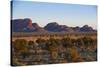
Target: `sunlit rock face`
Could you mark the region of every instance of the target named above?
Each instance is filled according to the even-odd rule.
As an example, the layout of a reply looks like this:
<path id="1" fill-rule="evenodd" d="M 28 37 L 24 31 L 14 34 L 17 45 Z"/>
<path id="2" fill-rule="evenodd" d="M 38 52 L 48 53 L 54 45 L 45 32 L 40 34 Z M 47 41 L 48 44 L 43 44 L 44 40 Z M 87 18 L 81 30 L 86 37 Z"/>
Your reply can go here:
<path id="1" fill-rule="evenodd" d="M 42 32 L 46 31 L 36 23 L 32 23 L 32 20 L 28 18 L 24 18 L 26 19 L 19 19 L 11 20 L 12 27 L 12 31 L 15 32 L 31 32 L 42 31 L 40 32 L 44 31 Z"/>

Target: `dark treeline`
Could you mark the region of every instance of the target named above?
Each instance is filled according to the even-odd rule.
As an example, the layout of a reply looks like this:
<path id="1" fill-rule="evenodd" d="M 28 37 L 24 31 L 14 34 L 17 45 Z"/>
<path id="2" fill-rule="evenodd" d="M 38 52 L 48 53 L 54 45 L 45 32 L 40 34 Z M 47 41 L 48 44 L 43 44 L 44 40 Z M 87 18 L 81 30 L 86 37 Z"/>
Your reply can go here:
<path id="1" fill-rule="evenodd" d="M 17 39 L 14 41 L 12 41 L 12 65 L 31 65 L 35 64 L 33 65 L 40 64 L 46 64 L 61 63 L 79 62 L 90 61 L 96 61 L 97 59 L 97 39 L 95 39 L 88 37 L 84 37 L 80 38 L 74 39 L 69 38 L 57 39 L 51 38 L 47 40 L 41 39 L 40 38 L 35 41 L 36 42 L 32 41 L 28 41 L 24 39 Z"/>

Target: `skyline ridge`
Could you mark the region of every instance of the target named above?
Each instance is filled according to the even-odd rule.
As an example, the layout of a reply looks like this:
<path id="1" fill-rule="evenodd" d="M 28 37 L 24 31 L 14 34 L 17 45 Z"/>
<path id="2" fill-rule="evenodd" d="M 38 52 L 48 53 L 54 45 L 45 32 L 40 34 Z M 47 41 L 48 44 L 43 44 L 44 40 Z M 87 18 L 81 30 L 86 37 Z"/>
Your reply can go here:
<path id="1" fill-rule="evenodd" d="M 38 26 L 39 23 L 34 22 L 36 23 L 32 23 L 32 20 L 30 19 L 17 19 L 15 20 L 11 20 L 12 27 L 12 31 L 19 32 L 35 32 L 35 31 L 39 32 L 37 31 L 42 32 L 94 32 L 98 31 L 94 29 L 90 26 L 88 25 L 81 26 L 83 27 L 77 26 L 75 26 L 75 27 L 62 24 L 60 24 L 56 22 L 52 22 L 48 23 L 43 27 L 42 28 L 39 24 Z"/>
<path id="2" fill-rule="evenodd" d="M 16 18 L 18 19 L 10 19 L 13 20 L 20 20 L 29 19 L 33 22 L 31 23 L 37 23 L 39 26 L 44 27 L 48 24 L 51 23 L 57 23 L 57 24 L 61 25 L 65 25 L 69 27 L 82 27 L 86 25 L 90 26 L 91 27 L 96 30 L 98 29 L 93 27 L 92 27 L 90 23 L 90 25 L 88 24 L 84 24 L 80 26 L 78 25 L 72 26 L 67 24 L 67 21 L 66 24 L 60 24 L 62 23 L 59 24 L 60 23 L 55 21 L 49 22 L 48 22 L 43 26 L 39 24 L 39 22 L 34 21 L 30 18 L 18 18 L 20 19 Z"/>

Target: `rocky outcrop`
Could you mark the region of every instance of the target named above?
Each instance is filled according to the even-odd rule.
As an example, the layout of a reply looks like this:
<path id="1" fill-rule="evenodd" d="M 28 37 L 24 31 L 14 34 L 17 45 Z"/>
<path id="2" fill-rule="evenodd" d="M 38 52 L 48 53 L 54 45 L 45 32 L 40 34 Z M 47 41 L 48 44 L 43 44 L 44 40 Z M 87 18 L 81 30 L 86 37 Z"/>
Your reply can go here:
<path id="1" fill-rule="evenodd" d="M 32 20 L 28 18 L 24 18 L 26 19 L 19 19 L 11 20 L 11 25 L 12 25 L 11 29 L 12 27 L 12 32 L 96 32 L 96 30 L 95 30 L 91 27 L 87 25 L 85 25 L 82 27 L 76 26 L 78 27 L 69 27 L 65 25 L 60 25 L 56 22 L 53 22 L 49 23 L 45 26 L 44 27 L 44 28 L 39 26 L 37 23 L 32 23 Z"/>

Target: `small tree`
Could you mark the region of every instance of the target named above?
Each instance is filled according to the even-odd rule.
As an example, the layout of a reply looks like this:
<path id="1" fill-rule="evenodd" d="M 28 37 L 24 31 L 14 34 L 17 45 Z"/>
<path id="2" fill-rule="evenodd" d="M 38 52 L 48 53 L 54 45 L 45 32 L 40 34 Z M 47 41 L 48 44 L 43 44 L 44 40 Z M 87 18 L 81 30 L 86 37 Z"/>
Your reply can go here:
<path id="1" fill-rule="evenodd" d="M 26 51 L 27 51 L 27 41 L 23 39 L 18 39 L 14 41 L 14 48 L 15 48 L 17 52 Z"/>

